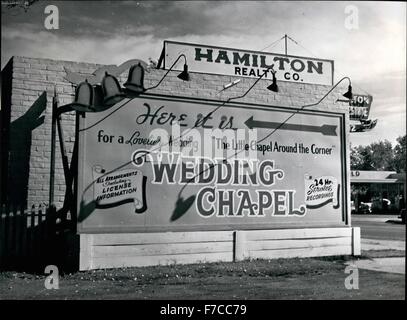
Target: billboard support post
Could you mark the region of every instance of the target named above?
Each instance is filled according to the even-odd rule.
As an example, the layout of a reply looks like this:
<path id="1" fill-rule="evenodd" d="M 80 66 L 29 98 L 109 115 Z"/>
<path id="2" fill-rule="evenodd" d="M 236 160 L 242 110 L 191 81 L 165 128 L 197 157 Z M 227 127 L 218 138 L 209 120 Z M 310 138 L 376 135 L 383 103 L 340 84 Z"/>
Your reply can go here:
<path id="1" fill-rule="evenodd" d="M 56 88 L 56 85 L 54 88 L 54 94 L 52 104 L 52 114 L 51 135 L 51 140 L 50 171 L 50 176 L 49 197 L 49 207 L 53 207 L 54 205 L 54 190 L 55 168 L 55 155 L 56 133 L 56 115 L 58 104 Z"/>

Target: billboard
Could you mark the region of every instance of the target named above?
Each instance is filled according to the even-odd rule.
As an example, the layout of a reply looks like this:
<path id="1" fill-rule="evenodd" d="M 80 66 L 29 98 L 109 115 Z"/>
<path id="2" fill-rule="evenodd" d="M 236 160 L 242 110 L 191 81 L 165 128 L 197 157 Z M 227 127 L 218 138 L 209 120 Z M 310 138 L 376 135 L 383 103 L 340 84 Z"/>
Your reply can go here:
<path id="1" fill-rule="evenodd" d="M 344 124 L 345 118 L 343 113 L 311 111 L 243 103 L 229 103 L 225 105 L 220 101 L 181 98 L 158 95 L 144 94 L 132 100 L 122 102 L 107 110 L 95 113 L 87 113 L 80 117 L 79 130 L 78 205 L 78 231 L 82 233 L 113 232 L 138 232 L 259 229 L 343 226 L 347 224 L 347 202 L 346 149 Z"/>
<path id="2" fill-rule="evenodd" d="M 181 53 L 186 56 L 189 71 L 204 73 L 225 75 L 254 78 L 258 79 L 273 63 L 276 76 L 278 81 L 286 81 L 300 83 L 327 85 L 333 85 L 333 76 L 334 64 L 332 60 L 302 57 L 247 50 L 235 49 L 169 41 L 164 41 L 164 69 L 169 69 Z M 183 70 L 184 59 L 180 59 L 180 61 L 174 66 L 173 70 Z M 269 70 L 262 79 L 272 79 L 272 75 Z"/>

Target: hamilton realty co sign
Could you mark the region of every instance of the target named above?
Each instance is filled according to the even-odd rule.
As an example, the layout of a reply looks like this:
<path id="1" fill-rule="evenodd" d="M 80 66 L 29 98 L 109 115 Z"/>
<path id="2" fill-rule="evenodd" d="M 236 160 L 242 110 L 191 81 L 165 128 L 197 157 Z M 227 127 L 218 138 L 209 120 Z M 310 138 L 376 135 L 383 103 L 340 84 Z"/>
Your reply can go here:
<path id="1" fill-rule="evenodd" d="M 314 84 L 327 85 L 333 85 L 333 78 L 334 62 L 330 60 L 311 58 L 293 56 L 262 52 L 202 45 L 169 41 L 164 41 L 164 68 L 169 69 L 181 53 L 187 57 L 187 63 L 190 71 L 195 72 L 257 78 L 263 74 L 269 66 L 274 64 L 274 68 L 278 81 L 285 81 Z M 183 70 L 183 62 L 182 60 L 174 66 L 174 70 Z M 264 79 L 272 79 L 272 75 L 269 70 L 264 77 Z"/>
<path id="2" fill-rule="evenodd" d="M 345 226 L 347 210 L 344 114 L 331 112 L 301 111 L 285 123 L 294 110 L 253 104 L 231 103 L 210 114 L 221 102 L 217 101 L 180 98 L 159 95 L 143 94 L 127 103 L 117 105 L 112 109 L 95 113 L 87 113 L 80 117 L 79 132 L 78 207 L 79 233 L 108 232 L 137 232 L 289 228 L 323 226 Z M 250 153 L 250 157 L 230 157 L 242 153 Z M 278 127 L 277 131 L 269 136 L 270 132 Z"/>

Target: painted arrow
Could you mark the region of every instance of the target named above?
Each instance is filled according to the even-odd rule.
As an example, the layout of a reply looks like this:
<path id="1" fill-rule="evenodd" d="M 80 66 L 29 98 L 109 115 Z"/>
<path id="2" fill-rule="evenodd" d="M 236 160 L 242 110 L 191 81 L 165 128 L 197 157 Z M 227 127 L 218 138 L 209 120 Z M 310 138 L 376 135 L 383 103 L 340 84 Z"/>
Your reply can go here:
<path id="1" fill-rule="evenodd" d="M 336 131 L 337 125 L 330 125 L 314 126 L 310 125 L 281 123 L 275 122 L 261 121 L 253 120 L 253 115 L 247 120 L 245 121 L 245 125 L 250 129 L 257 128 L 261 128 L 276 129 L 276 128 L 284 130 L 302 131 L 311 132 L 318 132 L 328 136 L 335 136 L 337 135 Z"/>

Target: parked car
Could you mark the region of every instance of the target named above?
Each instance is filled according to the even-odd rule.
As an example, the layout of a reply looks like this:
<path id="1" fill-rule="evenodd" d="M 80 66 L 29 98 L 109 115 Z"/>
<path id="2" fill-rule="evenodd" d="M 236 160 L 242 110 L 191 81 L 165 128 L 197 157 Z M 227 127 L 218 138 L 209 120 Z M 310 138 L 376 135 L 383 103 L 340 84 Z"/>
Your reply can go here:
<path id="1" fill-rule="evenodd" d="M 389 206 L 390 208 L 391 203 L 392 202 L 388 199 L 383 198 L 382 201 L 388 205 L 386 206 Z"/>
<path id="2" fill-rule="evenodd" d="M 369 214 L 373 211 L 371 211 L 372 203 L 368 202 L 370 203 L 361 202 L 359 206 L 359 213 L 365 214 Z"/>
<path id="3" fill-rule="evenodd" d="M 351 201 L 351 214 L 352 214 L 356 213 L 356 209 L 354 201 Z"/>
<path id="4" fill-rule="evenodd" d="M 391 207 L 391 202 L 389 199 L 383 198 L 376 198 L 372 200 L 372 203 L 370 207 L 372 213 L 388 213 Z"/>

